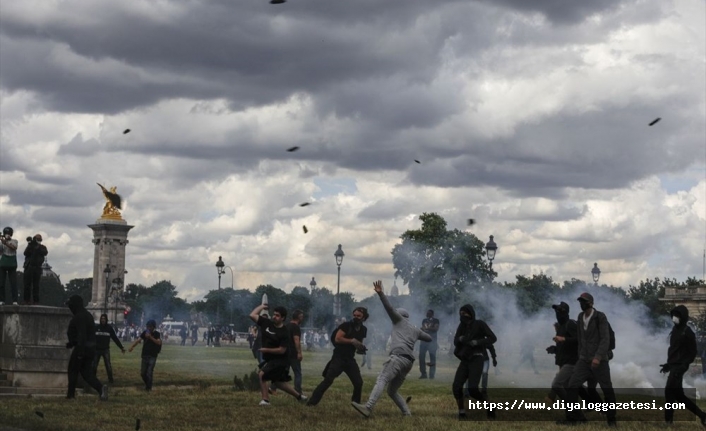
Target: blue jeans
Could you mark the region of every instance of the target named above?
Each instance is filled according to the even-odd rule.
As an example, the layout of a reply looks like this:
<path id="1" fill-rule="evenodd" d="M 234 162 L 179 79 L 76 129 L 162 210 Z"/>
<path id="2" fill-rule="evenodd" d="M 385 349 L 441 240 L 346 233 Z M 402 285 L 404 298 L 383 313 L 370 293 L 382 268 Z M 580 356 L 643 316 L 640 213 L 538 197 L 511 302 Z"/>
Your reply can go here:
<path id="1" fill-rule="evenodd" d="M 141 370 L 141 376 L 145 384 L 146 390 L 148 391 L 152 390 L 154 366 L 155 368 L 157 357 L 146 357 L 142 357 Z"/>

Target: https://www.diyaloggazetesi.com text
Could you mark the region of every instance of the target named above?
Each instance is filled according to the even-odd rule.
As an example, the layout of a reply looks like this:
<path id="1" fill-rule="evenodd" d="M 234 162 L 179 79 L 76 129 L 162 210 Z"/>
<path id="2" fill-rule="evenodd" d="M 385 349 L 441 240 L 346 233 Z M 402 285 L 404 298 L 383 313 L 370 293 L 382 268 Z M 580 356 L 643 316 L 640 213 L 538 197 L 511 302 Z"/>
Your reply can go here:
<path id="1" fill-rule="evenodd" d="M 606 412 L 612 410 L 663 410 L 667 409 L 682 410 L 686 408 L 684 403 L 657 403 L 655 399 L 650 402 L 637 402 L 633 401 L 625 402 L 606 402 L 596 403 L 583 401 L 574 403 L 569 403 L 562 400 L 558 400 L 553 403 L 539 402 L 528 402 L 524 400 L 518 400 L 502 402 L 474 401 L 468 400 L 468 410 L 498 410 L 502 411 L 519 410 L 563 410 L 572 411 L 576 410 L 587 411 Z"/>

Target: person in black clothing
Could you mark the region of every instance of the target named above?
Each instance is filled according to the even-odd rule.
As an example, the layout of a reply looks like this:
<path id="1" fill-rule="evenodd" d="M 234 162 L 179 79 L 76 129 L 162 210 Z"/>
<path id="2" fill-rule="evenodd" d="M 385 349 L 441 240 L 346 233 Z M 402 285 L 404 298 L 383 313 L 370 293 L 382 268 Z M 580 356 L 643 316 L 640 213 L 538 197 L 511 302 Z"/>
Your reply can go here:
<path id="1" fill-rule="evenodd" d="M 699 418 L 702 425 L 706 426 L 706 414 L 690 399 L 684 393 L 683 386 L 683 376 L 688 370 L 690 365 L 695 359 L 697 352 L 696 336 L 691 328 L 687 324 L 689 317 L 688 309 L 683 305 L 679 305 L 670 311 L 674 326 L 670 334 L 670 342 L 667 363 L 661 365 L 661 373 L 669 373 L 665 389 L 665 402 L 670 403 L 678 402 L 684 403 L 685 407 Z M 674 410 L 665 408 L 665 421 L 668 425 L 673 423 Z"/>
<path id="2" fill-rule="evenodd" d="M 92 365 L 96 350 L 96 339 L 94 318 L 84 307 L 83 300 L 79 295 L 72 295 L 67 302 L 68 307 L 73 315 L 67 330 L 68 341 L 65 348 L 73 348 L 68 365 L 68 389 L 66 398 L 71 399 L 75 398 L 76 387 L 79 374 L 92 387 L 100 394 L 100 399 L 105 402 L 108 398 L 108 387 L 100 382 L 93 371 Z"/>
<path id="3" fill-rule="evenodd" d="M 24 304 L 31 305 L 39 304 L 39 284 L 42 274 L 42 266 L 48 253 L 46 246 L 42 245 L 42 235 L 36 234 L 28 243 L 24 251 L 25 260 L 24 265 L 24 273 L 23 277 L 24 291 Z"/>
<path id="4" fill-rule="evenodd" d="M 419 347 L 419 359 L 420 379 L 427 379 L 426 364 L 426 354 L 429 353 L 429 378 L 434 380 L 436 367 L 436 353 L 438 349 L 437 335 L 439 328 L 439 320 L 434 317 L 434 311 L 430 309 L 427 311 L 426 316 L 422 323 L 421 330 L 432 336 L 432 341 L 430 342 L 421 341 Z"/>
<path id="5" fill-rule="evenodd" d="M 153 320 L 149 320 L 146 325 L 146 328 L 130 347 L 128 352 L 132 352 L 134 348 L 144 340 L 141 356 L 142 361 L 141 366 L 141 377 L 145 384 L 145 388 L 148 392 L 152 390 L 153 384 L 153 374 L 158 355 L 161 351 L 162 342 L 160 333 L 156 329 L 156 322 Z"/>
<path id="6" fill-rule="evenodd" d="M 548 398 L 553 402 L 558 398 L 566 401 L 566 389 L 574 371 L 575 365 L 578 359 L 578 329 L 576 321 L 570 318 L 570 308 L 567 303 L 563 302 L 551 306 L 555 311 L 557 321 L 554 325 L 555 333 L 553 340 L 556 344 L 546 349 L 548 353 L 555 355 L 555 364 L 560 368 L 552 382 Z M 579 396 L 589 402 L 602 402 L 601 398 L 596 389 L 597 382 L 592 378 L 588 380 L 588 389 L 583 387 L 579 388 Z"/>
<path id="7" fill-rule="evenodd" d="M 262 346 L 260 350 L 264 361 L 259 364 L 259 375 L 262 398 L 259 406 L 269 406 L 268 380 L 272 382 L 276 387 L 295 397 L 300 401 L 306 401 L 307 397 L 293 389 L 288 383 L 291 379 L 288 373 L 290 364 L 287 352 L 289 343 L 289 332 L 284 324 L 287 314 L 286 308 L 280 306 L 275 308 L 271 319 L 264 316 L 260 316 L 260 312 L 268 309 L 268 304 L 261 304 L 251 312 L 249 317 L 259 326 L 262 337 Z"/>
<path id="8" fill-rule="evenodd" d="M 577 319 L 578 359 L 566 389 L 566 403 L 578 403 L 579 390 L 584 383 L 592 379 L 596 380 L 601 387 L 606 402 L 615 407 L 616 398 L 611 379 L 609 361 L 613 356 L 610 347 L 610 333 L 608 320 L 605 314 L 593 308 L 594 301 L 591 294 L 583 292 L 578 299 L 582 310 Z M 580 422 L 587 422 L 582 411 L 576 409 L 572 411 L 566 411 L 566 420 L 558 421 L 559 424 L 568 425 L 575 425 Z M 606 413 L 608 426 L 616 426 L 616 409 L 609 409 Z"/>
<path id="9" fill-rule="evenodd" d="M 197 325 L 194 323 L 191 328 L 191 341 L 192 341 L 191 345 L 194 346 L 198 340 L 198 325 Z"/>
<path id="10" fill-rule="evenodd" d="M 180 344 L 181 346 L 185 346 L 186 341 L 188 334 L 188 329 L 186 323 L 184 323 L 181 328 L 180 331 L 181 342 Z"/>
<path id="11" fill-rule="evenodd" d="M 363 307 L 356 307 L 352 313 L 353 319 L 339 325 L 335 331 L 332 342 L 334 347 L 332 357 L 323 370 L 322 375 L 324 379 L 313 392 L 307 406 L 314 406 L 318 404 L 326 391 L 337 377 L 343 373 L 347 375 L 353 385 L 353 394 L 351 400 L 357 403 L 361 402 L 363 382 L 358 365 L 355 359 L 356 352 L 365 352 L 363 341 L 367 335 L 367 328 L 363 324 L 369 317 L 367 309 Z"/>
<path id="12" fill-rule="evenodd" d="M 116 334 L 112 326 L 108 324 L 107 314 L 101 314 L 99 321 L 99 325 L 96 328 L 96 355 L 93 362 L 93 373 L 97 375 L 97 368 L 102 356 L 109 381 L 110 384 L 114 383 L 111 360 L 110 357 L 110 340 L 112 339 L 124 355 L 125 349 Z"/>
<path id="13" fill-rule="evenodd" d="M 460 309 L 460 322 L 454 336 L 454 354 L 460 361 L 452 386 L 452 391 L 458 407 L 459 419 L 464 420 L 466 416 L 463 394 L 463 384 L 468 381 L 468 389 L 471 397 L 479 401 L 487 401 L 487 397 L 478 388 L 482 373 L 487 346 L 495 343 L 498 339 L 485 322 L 475 318 L 475 312 L 471 304 L 465 304 Z M 489 419 L 495 419 L 495 412 L 490 409 L 487 413 Z"/>
<path id="14" fill-rule="evenodd" d="M 292 315 L 292 319 L 286 326 L 289 333 L 289 339 L 288 354 L 291 368 L 294 374 L 294 388 L 296 392 L 303 393 L 301 385 L 302 385 L 302 378 L 301 363 L 302 359 L 301 346 L 301 331 L 300 326 L 304 319 L 304 314 L 302 310 L 295 310 Z"/>

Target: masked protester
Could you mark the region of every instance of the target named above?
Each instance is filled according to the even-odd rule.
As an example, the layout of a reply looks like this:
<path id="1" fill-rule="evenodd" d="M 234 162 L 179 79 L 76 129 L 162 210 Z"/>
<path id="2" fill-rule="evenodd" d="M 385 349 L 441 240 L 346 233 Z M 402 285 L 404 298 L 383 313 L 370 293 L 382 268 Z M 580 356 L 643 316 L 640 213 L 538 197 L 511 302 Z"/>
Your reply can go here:
<path id="1" fill-rule="evenodd" d="M 593 308 L 594 300 L 591 294 L 583 292 L 578 299 L 582 311 L 577 317 L 578 358 L 567 387 L 566 403 L 578 403 L 579 390 L 584 383 L 592 379 L 597 381 L 600 385 L 605 397 L 605 402 L 611 406 L 615 406 L 616 400 L 610 374 L 609 360 L 613 357 L 610 348 L 610 326 L 605 314 Z M 573 425 L 587 421 L 582 411 L 575 409 L 571 411 L 566 410 L 566 419 L 556 422 L 562 425 Z M 606 412 L 608 426 L 616 426 L 616 412 L 613 407 Z"/>
<path id="2" fill-rule="evenodd" d="M 457 403 L 459 419 L 463 420 L 467 419 L 463 395 L 463 389 L 464 383 L 468 382 L 468 391 L 471 397 L 479 401 L 488 401 L 487 396 L 480 391 L 478 387 L 482 376 L 484 362 L 487 355 L 486 351 L 488 346 L 493 344 L 497 341 L 497 337 L 484 321 L 475 318 L 475 311 L 469 303 L 459 309 L 460 322 L 454 337 L 454 355 L 460 360 L 452 386 L 452 391 Z M 487 415 L 488 419 L 495 419 L 495 411 L 488 410 Z"/>
<path id="3" fill-rule="evenodd" d="M 570 318 L 570 308 L 567 303 L 562 302 L 559 304 L 552 305 L 556 316 L 555 331 L 555 335 L 552 339 L 556 344 L 546 349 L 548 353 L 555 354 L 555 363 L 559 368 L 551 384 L 551 390 L 548 396 L 549 400 L 553 402 L 558 398 L 566 401 L 566 389 L 574 371 L 575 365 L 578 359 L 578 327 L 576 321 Z M 579 388 L 579 396 L 589 402 L 601 402 L 602 400 L 596 390 L 597 382 L 593 379 L 589 379 L 588 384 L 588 389 L 583 387 Z"/>
<path id="4" fill-rule="evenodd" d="M 341 323 L 336 329 L 332 338 L 334 348 L 331 360 L 326 365 L 322 373 L 324 379 L 316 388 L 307 404 L 309 406 L 314 406 L 318 404 L 326 391 L 337 377 L 343 373 L 347 375 L 353 386 L 352 402 L 360 403 L 361 399 L 363 383 L 359 367 L 355 359 L 355 353 L 367 351 L 362 341 L 367 337 L 367 328 L 363 324 L 369 317 L 366 307 L 358 307 L 352 312 L 353 320 Z"/>
<path id="5" fill-rule="evenodd" d="M 403 308 L 394 309 L 384 293 L 381 281 L 375 281 L 374 290 L 378 295 L 393 325 L 390 346 L 390 355 L 388 360 L 384 362 L 382 370 L 378 376 L 376 383 L 365 406 L 355 401 L 351 403 L 354 408 L 365 417 L 369 417 L 383 390 L 387 387 L 387 392 L 404 416 L 411 416 L 411 412 L 405 400 L 398 392 L 407 375 L 411 371 L 415 359 L 413 355 L 414 351 L 414 346 L 417 340 L 432 342 L 432 337 L 409 322 L 409 313 Z"/>
<path id="6" fill-rule="evenodd" d="M 108 387 L 100 382 L 93 371 L 93 363 L 96 347 L 95 325 L 93 316 L 84 308 L 83 299 L 77 295 L 72 295 L 67 302 L 68 307 L 73 315 L 67 330 L 68 342 L 65 348 L 73 348 L 68 365 L 68 386 L 67 399 L 74 399 L 78 377 L 79 373 L 84 380 L 100 394 L 100 399 L 105 402 L 108 398 Z"/>
<path id="7" fill-rule="evenodd" d="M 3 305 L 5 301 L 9 304 L 17 305 L 18 294 L 17 283 L 17 261 L 16 252 L 18 245 L 18 240 L 11 238 L 14 232 L 11 227 L 5 227 L 0 238 L 2 253 L 0 257 L 0 305 Z M 6 296 L 5 283 L 9 277 L 11 295 L 9 300 L 5 300 Z"/>
<path id="8" fill-rule="evenodd" d="M 42 266 L 48 253 L 47 247 L 42 244 L 42 238 L 41 234 L 36 234 L 28 243 L 24 251 L 25 260 L 24 265 L 24 273 L 23 277 L 24 289 L 24 303 L 28 305 L 34 305 L 39 304 L 39 284 L 42 274 Z"/>
<path id="9" fill-rule="evenodd" d="M 661 373 L 669 373 L 665 389 L 665 402 L 670 403 L 678 402 L 684 403 L 685 407 L 699 418 L 702 425 L 706 426 L 706 414 L 690 399 L 684 393 L 683 386 L 683 377 L 696 357 L 697 351 L 696 337 L 693 331 L 687 324 L 689 317 L 688 309 L 682 304 L 673 309 L 670 313 L 674 326 L 670 334 L 667 363 L 661 365 Z M 665 421 L 668 425 L 673 423 L 674 410 L 665 408 Z"/>
<path id="10" fill-rule="evenodd" d="M 113 340 L 124 355 L 125 349 L 120 341 L 113 328 L 108 322 L 107 314 L 101 314 L 99 321 L 99 325 L 96 328 L 96 355 L 94 359 L 93 370 L 94 374 L 97 374 L 97 370 L 101 357 L 103 359 L 109 383 L 114 383 L 111 360 L 110 357 L 110 341 Z"/>

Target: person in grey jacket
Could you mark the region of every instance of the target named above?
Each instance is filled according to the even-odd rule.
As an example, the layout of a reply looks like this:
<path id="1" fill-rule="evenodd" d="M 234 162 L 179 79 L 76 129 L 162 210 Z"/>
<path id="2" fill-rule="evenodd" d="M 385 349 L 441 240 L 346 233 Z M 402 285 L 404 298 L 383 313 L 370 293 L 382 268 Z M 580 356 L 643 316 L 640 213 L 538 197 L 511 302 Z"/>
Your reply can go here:
<path id="1" fill-rule="evenodd" d="M 405 400 L 398 392 L 406 377 L 413 367 L 414 359 L 414 346 L 417 340 L 432 342 L 432 337 L 413 325 L 408 321 L 409 313 L 403 308 L 394 309 L 383 291 L 382 282 L 378 280 L 373 283 L 375 291 L 378 295 L 393 325 L 392 330 L 390 348 L 390 357 L 384 364 L 368 400 L 365 405 L 355 402 L 351 403 L 354 408 L 365 417 L 369 417 L 383 390 L 387 385 L 387 393 L 405 416 L 411 416 L 411 412 Z"/>
<path id="2" fill-rule="evenodd" d="M 578 358 L 566 390 L 566 403 L 578 403 L 579 388 L 591 378 L 595 379 L 601 387 L 604 394 L 605 402 L 615 405 L 616 399 L 611 380 L 609 361 L 613 357 L 610 348 L 610 333 L 608 321 L 605 314 L 593 308 L 594 300 L 591 294 L 583 292 L 578 299 L 582 311 L 577 317 Z M 566 410 L 566 420 L 557 422 L 560 424 L 573 425 L 587 421 L 581 410 L 575 409 L 572 411 Z M 607 413 L 607 422 L 609 426 L 616 426 L 616 409 L 609 409 Z"/>

